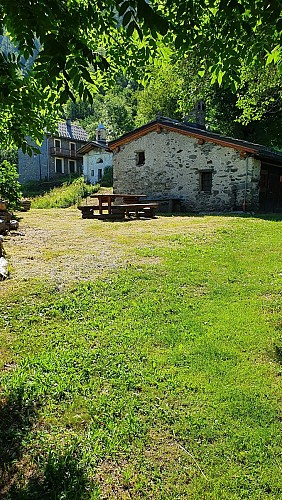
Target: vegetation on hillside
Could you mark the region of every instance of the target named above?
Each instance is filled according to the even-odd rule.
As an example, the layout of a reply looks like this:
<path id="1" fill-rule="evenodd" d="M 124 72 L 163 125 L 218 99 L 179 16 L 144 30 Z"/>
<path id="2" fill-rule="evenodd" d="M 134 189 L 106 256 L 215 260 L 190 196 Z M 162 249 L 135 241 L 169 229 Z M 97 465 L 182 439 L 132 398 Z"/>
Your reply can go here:
<path id="1" fill-rule="evenodd" d="M 95 192 L 99 189 L 99 185 L 93 185 L 85 183 L 83 177 L 78 178 L 70 181 L 69 180 L 65 181 L 62 185 L 57 187 L 53 187 L 50 191 L 40 195 L 33 198 L 31 204 L 32 208 L 66 208 L 74 205 L 81 202 L 80 201 L 84 198 Z"/>

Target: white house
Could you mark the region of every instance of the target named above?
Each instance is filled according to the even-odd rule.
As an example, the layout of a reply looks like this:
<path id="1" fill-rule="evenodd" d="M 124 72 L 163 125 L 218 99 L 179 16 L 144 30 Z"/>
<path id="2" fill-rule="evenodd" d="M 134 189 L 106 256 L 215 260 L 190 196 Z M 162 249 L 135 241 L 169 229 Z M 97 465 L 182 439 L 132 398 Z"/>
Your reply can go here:
<path id="1" fill-rule="evenodd" d="M 96 130 L 96 140 L 88 142 L 80 148 L 78 152 L 83 155 L 83 171 L 84 179 L 92 184 L 100 182 L 104 174 L 105 167 L 112 167 L 112 152 L 108 148 L 106 141 L 106 130 L 103 124 L 99 124 Z"/>

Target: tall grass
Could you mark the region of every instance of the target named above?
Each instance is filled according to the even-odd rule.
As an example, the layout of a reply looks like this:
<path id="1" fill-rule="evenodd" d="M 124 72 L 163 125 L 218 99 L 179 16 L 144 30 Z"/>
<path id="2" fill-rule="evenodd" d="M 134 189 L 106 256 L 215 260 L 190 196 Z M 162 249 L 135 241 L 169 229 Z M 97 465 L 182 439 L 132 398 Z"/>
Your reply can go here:
<path id="1" fill-rule="evenodd" d="M 31 207 L 34 208 L 44 209 L 47 208 L 66 208 L 76 204 L 80 202 L 84 198 L 95 192 L 97 192 L 99 188 L 98 184 L 93 186 L 93 185 L 85 183 L 83 177 L 79 177 L 79 178 L 73 181 L 72 183 L 66 182 L 60 187 L 54 187 L 50 192 L 45 194 L 41 196 L 37 196 L 32 199 Z"/>

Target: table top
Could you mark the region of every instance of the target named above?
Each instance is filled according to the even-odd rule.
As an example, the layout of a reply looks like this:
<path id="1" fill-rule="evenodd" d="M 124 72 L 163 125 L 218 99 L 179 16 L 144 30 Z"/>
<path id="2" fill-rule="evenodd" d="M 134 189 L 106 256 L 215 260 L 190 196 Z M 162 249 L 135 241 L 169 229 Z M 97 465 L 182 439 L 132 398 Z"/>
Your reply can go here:
<path id="1" fill-rule="evenodd" d="M 143 194 L 124 194 L 114 193 L 116 194 L 110 193 L 104 193 L 102 194 L 96 193 L 90 195 L 91 198 L 97 198 L 114 199 L 119 197 L 126 198 L 131 198 L 133 199 L 145 197 L 147 196 Z"/>

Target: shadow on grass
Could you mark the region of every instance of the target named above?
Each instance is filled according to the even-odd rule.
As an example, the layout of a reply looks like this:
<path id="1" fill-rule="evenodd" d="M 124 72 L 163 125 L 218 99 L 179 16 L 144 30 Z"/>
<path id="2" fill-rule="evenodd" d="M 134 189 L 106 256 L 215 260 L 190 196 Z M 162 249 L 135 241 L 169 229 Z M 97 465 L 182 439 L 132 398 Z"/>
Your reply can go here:
<path id="1" fill-rule="evenodd" d="M 66 454 L 64 455 L 50 456 L 44 469 L 41 473 L 29 479 L 27 483 L 22 486 L 16 485 L 12 485 L 8 493 L 5 498 L 8 500 L 25 500 L 36 499 L 57 500 L 61 499 L 74 500 L 86 500 L 90 498 L 90 494 L 87 487 L 88 483 L 83 470 L 79 467 L 77 457 Z"/>
<path id="2" fill-rule="evenodd" d="M 13 483 L 17 468 L 17 462 L 21 459 L 24 449 L 23 442 L 28 433 L 29 433 L 35 419 L 36 413 L 35 407 L 29 404 L 25 404 L 23 400 L 23 394 L 19 390 L 16 395 L 7 398 L 1 401 L 0 406 L 0 475 L 1 481 L 0 498 L 7 498 L 6 493 L 8 487 Z"/>
<path id="3" fill-rule="evenodd" d="M 277 346 L 276 344 L 275 349 L 276 359 L 282 366 L 282 346 Z"/>
<path id="4" fill-rule="evenodd" d="M 176 217 L 187 218 L 192 217 L 196 218 L 209 217 L 215 217 L 217 216 L 231 218 L 229 217 L 238 218 L 242 218 L 246 219 L 251 218 L 251 219 L 255 218 L 265 220 L 272 222 L 282 222 L 282 213 L 263 213 L 258 212 L 254 213 L 245 212 L 214 212 L 175 212 L 171 213 L 161 212 L 157 212 L 156 217 L 160 216 L 168 218 Z"/>
<path id="5" fill-rule="evenodd" d="M 54 451 L 50 452 L 47 459 L 39 458 L 43 465 L 39 467 L 26 453 L 25 442 L 30 432 L 35 428 L 38 417 L 36 405 L 28 404 L 24 401 L 22 392 L 18 391 L 16 395 L 8 397 L 0 403 L 0 500 L 17 500 L 40 499 L 57 500 L 61 499 L 76 500 L 89 499 L 88 482 L 84 472 L 80 466 L 78 452 L 73 448 L 65 454 Z"/>

